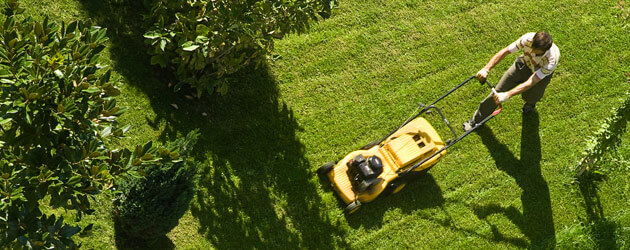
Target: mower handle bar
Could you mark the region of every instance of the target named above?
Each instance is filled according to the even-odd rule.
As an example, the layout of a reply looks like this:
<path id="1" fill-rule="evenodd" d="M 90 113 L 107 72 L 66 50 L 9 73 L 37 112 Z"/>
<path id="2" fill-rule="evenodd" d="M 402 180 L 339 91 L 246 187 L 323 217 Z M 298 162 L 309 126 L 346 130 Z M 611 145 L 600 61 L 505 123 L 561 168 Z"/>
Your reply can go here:
<path id="1" fill-rule="evenodd" d="M 476 124 L 473 128 L 467 131 L 462 135 L 458 137 L 456 133 L 445 117 L 440 110 L 436 107 L 434 107 L 443 118 L 446 123 L 455 136 L 455 139 L 451 140 L 448 140 L 446 145 L 442 148 L 434 153 L 430 156 L 415 164 L 411 167 L 400 171 L 399 176 L 401 176 L 409 173 L 415 169 L 436 156 L 450 147 L 464 138 L 501 112 L 502 108 L 502 104 L 498 104 L 498 108 L 489 116 L 485 118 L 480 122 Z M 472 76 L 452 90 L 447 93 L 447 95 L 453 92 L 453 91 L 462 86 L 476 76 Z M 482 81 L 481 84 L 487 84 L 491 89 L 494 94 L 496 94 L 495 88 L 487 81 Z M 446 95 L 437 100 L 439 101 L 444 98 Z M 423 113 L 422 110 L 418 115 L 414 117 L 414 118 Z M 431 104 L 427 109 L 431 108 Z"/>
<path id="2" fill-rule="evenodd" d="M 429 105 L 425 105 L 420 102 L 420 107 L 424 108 L 417 114 L 408 119 L 399 127 L 378 141 L 377 145 L 381 143 L 392 135 L 398 130 L 413 120 L 426 112 L 431 109 L 435 109 L 440 115 L 453 134 L 455 139 L 451 140 L 447 140 L 447 144 L 442 148 L 430 156 L 415 164 L 411 167 L 401 171 L 400 175 L 404 175 L 409 173 L 415 169 L 439 154 L 464 138 L 475 130 L 500 113 L 503 107 L 499 104 L 498 108 L 489 116 L 484 119 L 479 123 L 475 125 L 472 129 L 465 132 L 462 136 L 458 136 L 457 134 L 444 115 L 440 109 L 434 105 L 473 79 L 476 75 L 473 75 L 452 89 Z M 486 84 L 489 86 L 493 93 L 497 93 L 495 89 L 488 81 L 482 81 L 481 84 Z"/>
<path id="3" fill-rule="evenodd" d="M 458 137 L 457 137 L 453 140 L 449 140 L 445 146 L 430 156 L 415 164 L 411 167 L 405 170 L 399 171 L 399 176 L 402 176 L 409 173 L 415 169 L 431 159 L 447 149 L 464 138 L 491 119 L 493 118 L 501 112 L 502 108 L 501 104 L 499 104 L 498 108 L 489 116 L 482 120 L 481 122 L 476 124 L 473 128 L 465 132 L 462 136 Z"/>
<path id="4" fill-rule="evenodd" d="M 434 108 L 439 112 L 443 119 L 446 123 L 457 139 L 455 131 L 440 110 L 433 105 L 435 104 L 443 99 L 470 81 L 475 78 L 475 75 L 471 76 L 461 83 L 433 102 L 428 105 L 420 104 L 420 106 L 424 108 L 417 114 L 413 116 L 408 119 L 401 125 L 396 129 L 391 132 L 387 135 L 380 139 L 377 144 L 380 144 L 392 135 L 398 130 L 416 118 L 428 111 L 429 109 Z M 482 84 L 485 83 L 492 89 L 494 90 L 494 87 L 487 81 L 483 81 Z"/>

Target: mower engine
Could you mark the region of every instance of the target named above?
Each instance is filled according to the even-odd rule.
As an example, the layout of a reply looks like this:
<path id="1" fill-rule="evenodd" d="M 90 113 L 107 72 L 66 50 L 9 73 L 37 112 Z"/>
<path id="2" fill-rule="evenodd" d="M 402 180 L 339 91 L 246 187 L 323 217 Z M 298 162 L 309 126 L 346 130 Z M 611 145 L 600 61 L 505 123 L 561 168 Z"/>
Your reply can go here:
<path id="1" fill-rule="evenodd" d="M 371 156 L 366 159 L 363 155 L 359 154 L 347 163 L 348 168 L 347 173 L 350 178 L 351 183 L 354 188 L 359 191 L 364 191 L 379 180 L 377 178 L 383 171 L 383 166 L 382 162 L 380 158 L 376 156 Z"/>

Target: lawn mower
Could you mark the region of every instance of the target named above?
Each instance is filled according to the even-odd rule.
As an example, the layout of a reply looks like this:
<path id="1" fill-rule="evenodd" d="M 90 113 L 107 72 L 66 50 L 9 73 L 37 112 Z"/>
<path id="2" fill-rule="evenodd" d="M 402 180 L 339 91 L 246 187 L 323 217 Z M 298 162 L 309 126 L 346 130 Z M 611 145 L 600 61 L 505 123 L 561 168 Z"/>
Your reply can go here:
<path id="1" fill-rule="evenodd" d="M 371 202 L 383 193 L 396 193 L 403 189 L 410 175 L 426 172 L 445 156 L 447 149 L 499 114 L 501 110 L 500 104 L 494 112 L 461 136 L 457 134 L 440 109 L 434 105 L 476 77 L 472 76 L 429 105 L 419 104 L 420 111 L 408 119 L 398 128 L 382 138 L 369 143 L 358 150 L 348 154 L 339 162 L 329 162 L 318 168 L 317 173 L 320 177 L 327 177 L 338 195 L 346 205 L 345 212 L 349 214 L 353 213 L 359 209 L 362 203 Z M 420 115 L 432 112 L 429 110 L 434 110 L 439 114 L 450 130 L 454 137 L 444 142 L 434 127 Z M 495 93 L 493 86 L 489 82 L 484 81 L 491 89 Z"/>

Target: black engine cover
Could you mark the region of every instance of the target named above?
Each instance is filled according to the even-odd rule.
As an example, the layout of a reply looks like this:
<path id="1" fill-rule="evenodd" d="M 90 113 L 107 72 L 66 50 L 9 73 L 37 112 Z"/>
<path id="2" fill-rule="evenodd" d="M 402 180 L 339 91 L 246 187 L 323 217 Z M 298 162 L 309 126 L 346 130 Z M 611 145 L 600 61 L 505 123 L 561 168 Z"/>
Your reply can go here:
<path id="1" fill-rule="evenodd" d="M 378 177 L 383 171 L 383 167 L 381 159 L 375 156 L 372 156 L 366 159 L 363 155 L 358 155 L 348 162 L 348 174 L 351 179 L 355 183 L 359 183 L 364 180 Z"/>

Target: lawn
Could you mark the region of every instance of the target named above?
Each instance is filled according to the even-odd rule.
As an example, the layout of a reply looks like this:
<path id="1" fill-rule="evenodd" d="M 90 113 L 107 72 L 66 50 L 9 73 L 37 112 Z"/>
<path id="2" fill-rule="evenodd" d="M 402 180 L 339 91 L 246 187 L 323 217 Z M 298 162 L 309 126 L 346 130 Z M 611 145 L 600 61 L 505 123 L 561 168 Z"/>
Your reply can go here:
<path id="1" fill-rule="evenodd" d="M 597 196 L 599 221 L 589 219 L 590 197 L 570 182 L 587 139 L 625 98 L 628 87 L 624 73 L 630 71 L 630 30 L 624 28 L 617 3 L 610 1 L 546 1 L 536 3 L 504 0 L 484 1 L 373 1 L 343 0 L 330 18 L 316 22 L 306 34 L 293 34 L 277 42 L 274 54 L 281 58 L 256 69 L 251 67 L 233 76 L 227 96 L 207 96 L 199 100 L 188 100 L 183 93 L 172 93 L 160 70 L 150 66 L 141 37 L 141 4 L 120 1 L 22 0 L 28 14 L 60 20 L 89 20 L 108 29 L 110 40 L 103 63 L 111 65 L 124 87 L 120 102 L 130 108 L 120 121 L 133 127 L 123 145 L 129 146 L 149 140 L 167 142 L 198 127 L 202 134 L 194 155 L 202 163 L 197 194 L 180 224 L 159 243 L 164 247 L 238 249 L 261 248 L 449 248 L 545 248 L 556 244 L 565 248 L 630 247 L 628 168 L 622 167 L 600 186 Z M 398 194 L 377 199 L 350 216 L 344 216 L 338 198 L 313 174 L 318 167 L 388 133 L 413 113 L 419 102 L 428 103 L 478 71 L 493 54 L 528 31 L 549 30 L 562 54 L 556 73 L 534 115 L 521 116 L 522 99 L 512 98 L 498 117 L 450 149 L 445 158 L 426 175 L 420 177 Z M 96 201 L 97 212 L 80 223 L 94 223 L 93 232 L 76 238 L 88 249 L 129 245 L 117 239 L 110 213 L 111 201 L 105 197 Z M 471 116 L 480 100 L 489 92 L 485 87 L 472 82 L 439 104 L 456 129 Z M 490 73 L 489 81 L 495 83 L 516 57 L 511 54 Z M 627 165 L 630 149 L 626 146 L 609 159 L 610 164 Z M 445 138 L 449 135 L 437 118 L 430 117 Z"/>

